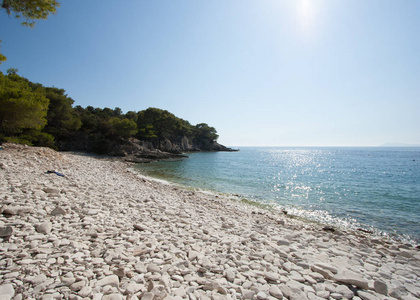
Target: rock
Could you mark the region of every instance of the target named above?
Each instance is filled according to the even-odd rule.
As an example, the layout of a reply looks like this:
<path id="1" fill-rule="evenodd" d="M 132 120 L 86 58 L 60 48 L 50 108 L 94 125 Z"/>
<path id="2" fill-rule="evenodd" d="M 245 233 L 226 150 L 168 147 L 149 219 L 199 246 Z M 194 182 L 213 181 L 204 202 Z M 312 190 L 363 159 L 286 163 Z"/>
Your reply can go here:
<path id="1" fill-rule="evenodd" d="M 354 272 L 345 270 L 347 271 L 345 271 L 334 276 L 333 279 L 335 281 L 353 285 L 360 288 L 365 290 L 369 289 L 368 281 L 364 279 L 358 274 Z"/>
<path id="2" fill-rule="evenodd" d="M 15 293 L 14 289 L 12 284 L 3 284 L 1 285 L 0 286 L 0 299 L 8 300 L 13 298 L 13 297 Z"/>
<path id="3" fill-rule="evenodd" d="M 279 275 L 277 273 L 271 272 L 266 272 L 265 275 L 265 279 L 270 282 L 277 282 L 279 279 Z"/>
<path id="4" fill-rule="evenodd" d="M 388 295 L 388 288 L 387 284 L 382 281 L 376 280 L 374 282 L 374 288 L 377 293 L 384 295 Z"/>
<path id="5" fill-rule="evenodd" d="M 231 269 L 227 269 L 229 270 L 226 270 L 225 276 L 226 278 L 229 282 L 234 282 L 235 278 L 235 272 Z"/>
<path id="6" fill-rule="evenodd" d="M 10 238 L 8 237 L 12 236 L 13 232 L 13 228 L 11 226 L 8 226 L 4 227 L 0 227 L 0 237 L 5 238 Z"/>
<path id="7" fill-rule="evenodd" d="M 279 289 L 280 289 L 284 297 L 291 299 L 290 298 L 290 297 L 292 293 L 291 289 L 286 285 L 285 284 L 281 284 L 280 286 L 279 284 Z"/>
<path id="8" fill-rule="evenodd" d="M 144 285 L 136 283 L 131 283 L 127 285 L 126 290 L 129 294 L 134 294 L 140 291 L 144 286 Z"/>
<path id="9" fill-rule="evenodd" d="M 46 193 L 51 194 L 59 194 L 60 192 L 60 190 L 55 188 L 45 188 L 42 190 Z"/>
<path id="10" fill-rule="evenodd" d="M 153 300 L 155 295 L 153 293 L 149 292 L 145 292 L 141 298 L 141 300 Z"/>
<path id="11" fill-rule="evenodd" d="M 283 294 L 279 288 L 275 285 L 271 285 L 269 290 L 269 294 L 274 297 L 278 299 L 282 299 L 283 298 Z"/>
<path id="12" fill-rule="evenodd" d="M 338 299 L 344 298 L 347 299 L 352 299 L 354 297 L 354 293 L 353 292 L 350 288 L 345 285 L 339 285 L 336 290 L 336 294 L 337 293 L 343 296 Z"/>
<path id="13" fill-rule="evenodd" d="M 64 285 L 68 286 L 72 284 L 76 281 L 76 278 L 72 277 L 61 277 L 61 281 Z"/>
<path id="14" fill-rule="evenodd" d="M 289 246 L 290 244 L 290 242 L 289 241 L 280 239 L 281 240 L 277 240 L 277 245 L 284 246 L 282 245 L 286 246 Z"/>
<path id="15" fill-rule="evenodd" d="M 84 297 L 88 297 L 91 294 L 92 290 L 93 289 L 89 286 L 85 286 L 78 292 L 78 296 L 79 294 L 80 296 L 86 298 Z"/>
<path id="16" fill-rule="evenodd" d="M 324 269 L 321 267 L 314 265 L 312 267 L 311 265 L 311 270 L 314 272 L 321 274 L 324 278 L 329 279 L 330 279 L 334 276 L 333 275 L 329 270 Z"/>
<path id="17" fill-rule="evenodd" d="M 322 228 L 323 231 L 330 232 L 334 233 L 336 230 L 336 229 L 330 226 L 326 226 Z"/>
<path id="18" fill-rule="evenodd" d="M 40 274 L 33 278 L 34 279 L 29 280 L 34 286 L 44 283 L 47 279 L 47 278 L 44 274 Z"/>
<path id="19" fill-rule="evenodd" d="M 7 207 L 3 208 L 3 215 L 19 215 L 32 212 L 32 209 L 28 207 L 16 206 L 5 206 Z"/>
<path id="20" fill-rule="evenodd" d="M 267 295 L 263 292 L 258 292 L 256 296 L 256 299 L 259 300 L 265 300 L 267 299 Z"/>
<path id="21" fill-rule="evenodd" d="M 358 291 L 357 293 L 359 297 L 363 300 L 379 300 L 379 298 L 374 295 L 364 291 Z"/>
<path id="22" fill-rule="evenodd" d="M 142 224 L 135 224 L 133 225 L 134 229 L 141 231 L 150 231 L 148 227 Z"/>
<path id="23" fill-rule="evenodd" d="M 55 216 L 60 215 L 65 215 L 66 213 L 66 211 L 62 208 L 58 206 L 51 212 L 51 215 Z"/>
<path id="24" fill-rule="evenodd" d="M 407 295 L 407 291 L 405 287 L 403 286 L 398 286 L 394 288 L 389 292 L 389 296 L 393 297 L 397 299 L 402 299 Z"/>
<path id="25" fill-rule="evenodd" d="M 160 272 L 160 267 L 154 264 L 149 264 L 147 267 L 147 269 L 148 271 L 153 273 L 158 272 Z"/>
<path id="26" fill-rule="evenodd" d="M 74 283 L 70 285 L 70 289 L 75 292 L 80 291 L 86 284 L 86 282 L 82 280 L 83 281 L 79 281 Z"/>
<path id="27" fill-rule="evenodd" d="M 52 228 L 52 224 L 49 222 L 43 222 L 43 223 L 39 225 L 36 227 L 36 231 L 40 233 L 47 234 L 51 232 Z"/>
<path id="28" fill-rule="evenodd" d="M 111 275 L 104 278 L 103 278 L 96 283 L 96 286 L 102 287 L 103 286 L 108 285 L 119 288 L 118 287 L 119 285 L 119 277 L 116 275 Z"/>
<path id="29" fill-rule="evenodd" d="M 319 267 L 325 270 L 327 270 L 335 274 L 337 274 L 338 270 L 333 266 L 329 264 L 325 263 L 316 263 L 315 266 Z"/>
<path id="30" fill-rule="evenodd" d="M 251 290 L 247 290 L 245 288 L 242 292 L 242 299 L 253 299 L 253 298 L 255 294 L 255 292 Z"/>
<path id="31" fill-rule="evenodd" d="M 102 298 L 102 300 L 124 300 L 124 299 L 123 295 L 122 295 L 118 293 L 111 293 L 113 294 L 104 295 Z"/>

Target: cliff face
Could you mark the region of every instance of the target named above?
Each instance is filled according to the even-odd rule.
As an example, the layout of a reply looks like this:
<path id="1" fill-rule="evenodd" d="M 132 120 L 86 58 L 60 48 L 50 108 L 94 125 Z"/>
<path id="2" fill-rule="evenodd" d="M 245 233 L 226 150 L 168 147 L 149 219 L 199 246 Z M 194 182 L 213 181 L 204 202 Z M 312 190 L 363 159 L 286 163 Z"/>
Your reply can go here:
<path id="1" fill-rule="evenodd" d="M 237 151 L 224 146 L 215 142 L 196 143 L 187 137 L 180 137 L 173 140 L 166 139 L 152 142 L 139 140 L 134 138 L 124 139 L 97 139 L 83 135 L 79 135 L 70 139 L 59 143 L 60 150 L 65 151 L 78 151 L 98 153 L 106 155 L 124 157 L 126 160 L 136 162 L 147 162 L 155 160 L 174 159 L 187 157 L 181 153 L 189 152 L 210 151 Z"/>

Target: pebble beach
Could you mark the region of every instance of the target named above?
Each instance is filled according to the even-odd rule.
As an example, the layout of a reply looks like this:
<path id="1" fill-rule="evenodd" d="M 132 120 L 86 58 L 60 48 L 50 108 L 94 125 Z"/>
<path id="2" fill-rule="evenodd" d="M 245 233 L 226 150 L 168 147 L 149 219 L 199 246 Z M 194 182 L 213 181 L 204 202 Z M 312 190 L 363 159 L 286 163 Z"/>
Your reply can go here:
<path id="1" fill-rule="evenodd" d="M 11 144 L 3 144 L 0 154 L 0 299 L 233 299 L 400 299 L 407 300 L 420 298 L 420 252 L 418 246 L 373 236 L 367 233 L 340 230 L 309 222 L 234 199 L 226 195 L 205 193 L 175 186 L 146 177 L 133 170 L 131 164 L 71 153 L 56 152 L 52 149 Z"/>

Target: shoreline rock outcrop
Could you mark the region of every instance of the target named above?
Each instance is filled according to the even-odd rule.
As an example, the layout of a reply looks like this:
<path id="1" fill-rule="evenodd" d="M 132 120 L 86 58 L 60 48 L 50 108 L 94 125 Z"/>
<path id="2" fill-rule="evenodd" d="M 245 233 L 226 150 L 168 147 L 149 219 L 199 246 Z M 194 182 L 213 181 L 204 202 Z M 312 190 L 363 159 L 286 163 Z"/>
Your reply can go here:
<path id="1" fill-rule="evenodd" d="M 141 175 L 130 169 L 128 164 L 69 153 L 59 153 L 49 149 L 6 144 L 0 152 L 0 234 L 0 299 L 257 299 L 396 299 L 407 300 L 420 298 L 420 251 L 413 246 L 378 238 L 367 234 L 342 231 L 325 232 L 321 225 L 306 223 L 283 214 L 270 211 L 231 199 L 227 196 L 197 192 L 162 183 Z M 55 170 L 66 176 L 59 176 L 46 170 Z"/>
<path id="2" fill-rule="evenodd" d="M 153 143 L 148 141 L 144 141 L 133 138 L 111 140 L 113 139 L 104 140 L 103 145 L 102 143 L 100 154 L 115 157 L 120 157 L 129 162 L 141 163 L 162 160 L 180 159 L 188 157 L 184 153 L 191 152 L 214 151 L 233 152 L 239 150 L 229 148 L 216 142 L 208 142 L 205 144 L 194 144 L 191 140 L 186 137 L 182 137 L 176 141 L 172 141 L 168 139 L 164 139 L 158 142 Z M 60 143 L 60 151 L 78 151 L 88 153 L 98 153 L 98 151 L 95 147 L 95 143 L 82 135 L 72 140 Z"/>

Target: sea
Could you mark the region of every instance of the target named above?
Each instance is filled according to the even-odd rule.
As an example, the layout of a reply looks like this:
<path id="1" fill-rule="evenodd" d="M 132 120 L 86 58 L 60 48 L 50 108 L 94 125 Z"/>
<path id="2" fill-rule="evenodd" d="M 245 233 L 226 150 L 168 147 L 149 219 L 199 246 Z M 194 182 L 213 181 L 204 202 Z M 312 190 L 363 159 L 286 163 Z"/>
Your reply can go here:
<path id="1" fill-rule="evenodd" d="M 176 184 L 203 191 L 233 195 L 238 198 L 266 205 L 271 209 L 282 211 L 312 221 L 344 229 L 368 231 L 373 234 L 407 243 L 420 244 L 420 148 L 416 147 L 393 148 L 387 147 L 269 147 L 240 147 L 238 152 L 201 152 L 187 154 L 190 158 L 174 161 L 164 161 L 137 165 L 138 170 L 144 174 Z"/>

